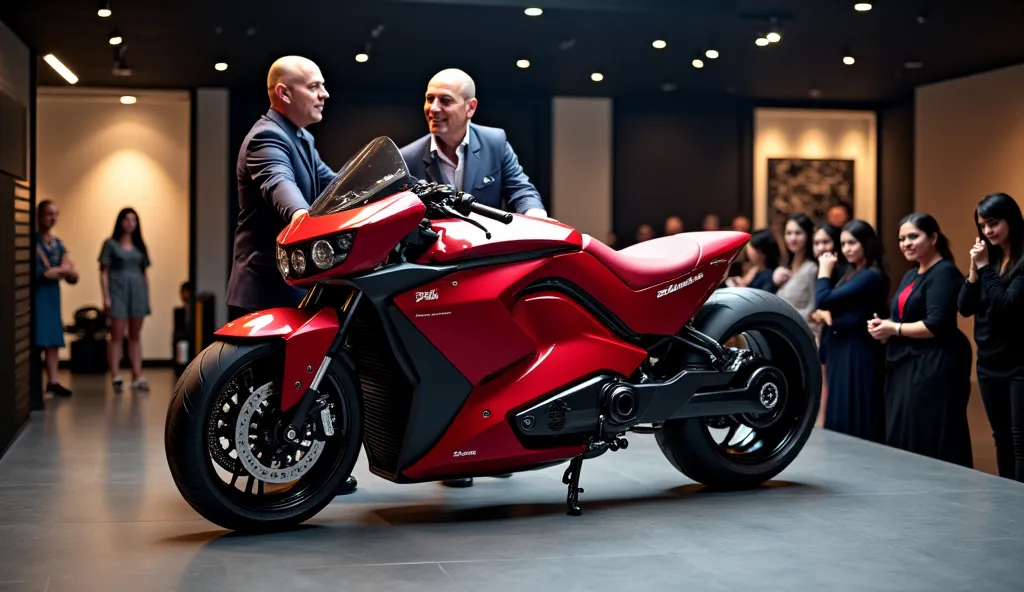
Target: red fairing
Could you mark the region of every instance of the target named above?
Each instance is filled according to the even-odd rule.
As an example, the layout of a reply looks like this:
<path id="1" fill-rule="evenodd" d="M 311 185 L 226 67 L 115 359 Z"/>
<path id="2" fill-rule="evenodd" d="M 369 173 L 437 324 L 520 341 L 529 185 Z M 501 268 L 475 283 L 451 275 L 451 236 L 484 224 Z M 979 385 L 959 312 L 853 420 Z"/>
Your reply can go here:
<path id="1" fill-rule="evenodd" d="M 421 263 L 433 262 L 440 263 L 468 259 L 555 248 L 582 249 L 583 236 L 575 229 L 555 221 L 535 218 L 513 213 L 514 220 L 508 225 L 473 214 L 469 217 L 479 222 L 492 234 L 489 240 L 479 228 L 463 221 L 453 219 L 432 221 L 432 227 L 439 235 L 437 242 L 417 261 Z"/>
<path id="2" fill-rule="evenodd" d="M 217 336 L 237 338 L 251 338 L 286 337 L 305 324 L 312 315 L 310 310 L 282 307 L 268 309 L 247 314 L 227 323 L 215 332 Z"/>
<path id="3" fill-rule="evenodd" d="M 524 276 L 544 265 L 544 259 L 503 266 L 490 267 L 458 272 L 395 297 L 394 301 L 400 309 L 427 338 L 473 384 L 478 384 L 481 380 L 534 353 L 535 343 L 512 316 L 510 311 L 515 294 L 511 288 Z"/>
<path id="4" fill-rule="evenodd" d="M 248 314 L 228 323 L 216 332 L 216 336 L 246 339 L 276 337 L 283 338 L 285 342 L 284 377 L 281 407 L 285 410 L 296 404 L 306 390 L 319 367 L 340 327 L 336 311 L 327 307 L 313 314 L 309 309 L 275 308 Z"/>
<path id="5" fill-rule="evenodd" d="M 348 275 L 373 268 L 387 257 L 389 251 L 421 222 L 425 213 L 425 206 L 417 196 L 410 192 L 402 192 L 395 195 L 359 208 L 319 217 L 302 216 L 287 227 L 278 237 L 278 244 L 286 246 L 310 242 L 316 239 L 335 235 L 348 230 L 356 230 L 352 248 L 344 263 L 323 273 L 298 280 L 288 280 L 289 284 L 299 286 L 321 281 L 326 278 Z"/>
<path id="6" fill-rule="evenodd" d="M 333 308 L 322 308 L 307 323 L 285 338 L 285 364 L 282 387 L 281 408 L 287 410 L 298 402 L 309 387 L 340 328 L 338 316 Z"/>
<path id="7" fill-rule="evenodd" d="M 583 445 L 544 450 L 527 450 L 520 445 L 509 424 L 508 417 L 514 409 L 563 388 L 585 376 L 603 372 L 629 376 L 647 356 L 646 351 L 619 340 L 584 309 L 564 295 L 552 292 L 541 292 L 518 300 L 512 307 L 511 317 L 534 344 L 531 354 L 490 381 L 474 388 L 462 410 L 436 446 L 423 458 L 404 472 L 409 478 L 420 479 L 450 475 L 495 473 L 535 464 L 568 459 L 584 452 Z M 477 329 L 455 315 L 450 315 L 451 332 L 461 335 L 476 333 Z"/>

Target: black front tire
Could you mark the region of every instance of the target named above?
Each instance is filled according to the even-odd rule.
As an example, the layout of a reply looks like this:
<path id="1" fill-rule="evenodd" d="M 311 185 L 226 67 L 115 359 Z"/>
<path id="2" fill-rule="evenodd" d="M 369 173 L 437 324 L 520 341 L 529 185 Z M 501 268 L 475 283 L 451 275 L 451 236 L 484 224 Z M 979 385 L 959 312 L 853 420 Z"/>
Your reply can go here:
<path id="1" fill-rule="evenodd" d="M 718 289 L 693 320 L 693 327 L 723 344 L 735 336 L 744 336 L 753 351 L 764 356 L 785 375 L 788 392 L 778 423 L 764 440 L 762 448 L 749 451 L 725 448 L 714 440 L 708 426 L 708 418 L 690 418 L 667 421 L 656 439 L 663 453 L 673 466 L 691 479 L 712 489 L 729 490 L 754 488 L 773 478 L 791 464 L 803 448 L 813 429 L 818 413 L 822 386 L 820 363 L 814 338 L 806 322 L 790 304 L 781 298 L 765 291 L 743 288 Z"/>
<path id="2" fill-rule="evenodd" d="M 245 532 L 269 532 L 294 528 L 315 515 L 332 501 L 343 481 L 349 477 L 359 454 L 362 422 L 359 393 L 352 369 L 338 361 L 333 361 L 321 382 L 320 392 L 330 390 L 337 417 L 344 417 L 345 432 L 338 430 L 308 473 L 299 479 L 294 494 L 265 498 L 236 491 L 225 484 L 216 471 L 209 444 L 209 423 L 215 402 L 232 380 L 248 369 L 258 368 L 260 372 L 275 374 L 280 378 L 284 351 L 282 341 L 237 344 L 216 342 L 203 350 L 187 368 L 177 383 L 169 407 L 165 427 L 165 449 L 167 461 L 176 486 L 189 505 L 206 519 L 226 529 Z"/>

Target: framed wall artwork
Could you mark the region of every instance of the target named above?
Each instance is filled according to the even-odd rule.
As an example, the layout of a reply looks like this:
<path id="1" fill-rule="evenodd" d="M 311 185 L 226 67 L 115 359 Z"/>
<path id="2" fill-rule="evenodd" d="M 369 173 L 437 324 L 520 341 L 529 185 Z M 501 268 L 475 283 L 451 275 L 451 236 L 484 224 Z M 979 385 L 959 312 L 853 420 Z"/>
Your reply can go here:
<path id="1" fill-rule="evenodd" d="M 854 210 L 854 159 L 774 158 L 768 158 L 767 190 L 768 226 L 781 240 L 785 218 L 793 213 L 804 213 L 816 222 L 824 220 L 827 209 L 838 203 L 846 203 Z"/>

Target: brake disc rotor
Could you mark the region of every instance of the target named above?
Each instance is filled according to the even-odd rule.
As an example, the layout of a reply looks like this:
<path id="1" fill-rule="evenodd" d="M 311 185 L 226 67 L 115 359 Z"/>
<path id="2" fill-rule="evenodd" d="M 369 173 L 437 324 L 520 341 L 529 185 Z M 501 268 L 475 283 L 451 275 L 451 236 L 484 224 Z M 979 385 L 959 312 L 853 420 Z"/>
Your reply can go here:
<path id="1" fill-rule="evenodd" d="M 239 461 L 252 476 L 267 483 L 282 484 L 297 480 L 307 473 L 317 461 L 325 445 L 324 441 L 314 438 L 311 423 L 303 426 L 298 445 L 278 440 L 277 431 L 283 419 L 276 406 L 267 401 L 275 394 L 273 383 L 268 382 L 252 392 L 241 406 L 235 428 L 235 445 Z"/>

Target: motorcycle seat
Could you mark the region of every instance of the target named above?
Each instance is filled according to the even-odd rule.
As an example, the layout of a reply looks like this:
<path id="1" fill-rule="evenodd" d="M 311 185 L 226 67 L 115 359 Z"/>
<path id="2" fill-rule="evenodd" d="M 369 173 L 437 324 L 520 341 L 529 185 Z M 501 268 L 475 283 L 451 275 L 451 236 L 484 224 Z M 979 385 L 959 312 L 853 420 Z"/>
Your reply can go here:
<path id="1" fill-rule="evenodd" d="M 585 236 L 583 250 L 593 256 L 633 290 L 642 290 L 688 273 L 696 269 L 701 253 L 701 243 L 684 233 L 648 240 L 617 251 L 593 237 Z"/>

